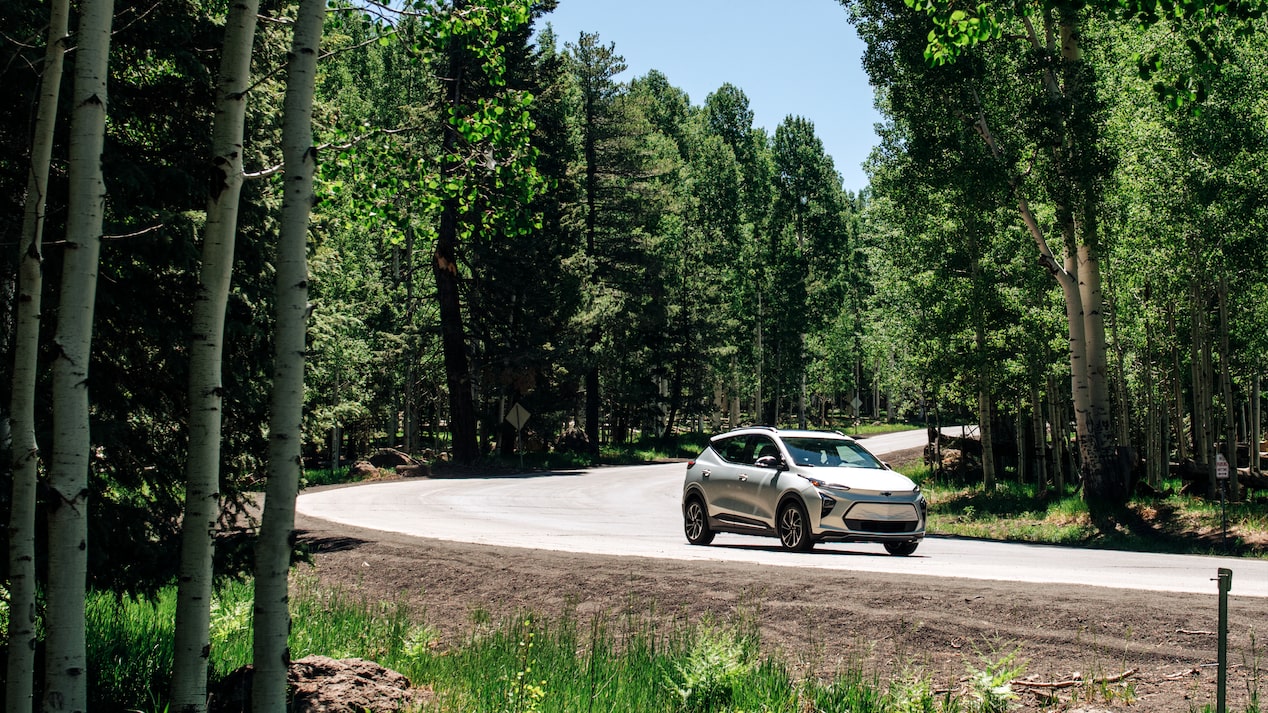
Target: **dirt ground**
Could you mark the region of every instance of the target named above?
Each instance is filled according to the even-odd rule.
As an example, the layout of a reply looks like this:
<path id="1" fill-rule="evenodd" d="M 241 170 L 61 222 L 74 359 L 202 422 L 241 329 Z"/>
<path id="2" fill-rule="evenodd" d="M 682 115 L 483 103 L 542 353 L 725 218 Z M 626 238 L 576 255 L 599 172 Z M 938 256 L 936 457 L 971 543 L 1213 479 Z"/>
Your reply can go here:
<path id="1" fill-rule="evenodd" d="M 931 679 L 937 690 L 967 690 L 968 667 L 983 668 L 979 655 L 1016 650 L 1027 669 L 1015 685 L 1022 710 L 1175 712 L 1215 708 L 1218 605 L 1215 581 L 1209 594 L 1199 595 L 878 574 L 578 554 L 444 542 L 356 528 L 300 517 L 297 525 L 313 553 L 313 574 L 322 586 L 341 587 L 386 600 L 404 599 L 441 635 L 441 645 L 458 644 L 470 632 L 475 612 L 488 613 L 495 622 L 527 611 L 543 617 L 642 615 L 680 621 L 707 617 L 724 622 L 741 617 L 759 622 L 763 652 L 779 653 L 799 676 L 824 676 L 858 663 L 885 679 L 915 672 Z M 1246 712 L 1251 689 L 1268 694 L 1268 685 L 1255 680 L 1266 651 L 1264 633 L 1268 626 L 1268 600 L 1237 596 L 1235 571 L 1230 602 L 1228 711 Z"/>

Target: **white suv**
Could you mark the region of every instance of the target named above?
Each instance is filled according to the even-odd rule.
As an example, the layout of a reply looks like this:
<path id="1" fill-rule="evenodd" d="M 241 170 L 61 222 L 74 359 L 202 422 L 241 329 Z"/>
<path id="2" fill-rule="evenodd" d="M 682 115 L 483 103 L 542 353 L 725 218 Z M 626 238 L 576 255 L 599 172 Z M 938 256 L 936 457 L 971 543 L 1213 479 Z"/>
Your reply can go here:
<path id="1" fill-rule="evenodd" d="M 704 451 L 687 465 L 682 502 L 685 535 L 691 544 L 709 545 L 717 532 L 725 532 L 778 537 L 786 549 L 805 552 L 821 541 L 882 543 L 891 555 L 911 555 L 924 537 L 927 505 L 918 485 L 905 476 L 892 470 L 853 439 L 837 432 L 785 430 L 759 426 L 739 429 L 712 437 Z"/>

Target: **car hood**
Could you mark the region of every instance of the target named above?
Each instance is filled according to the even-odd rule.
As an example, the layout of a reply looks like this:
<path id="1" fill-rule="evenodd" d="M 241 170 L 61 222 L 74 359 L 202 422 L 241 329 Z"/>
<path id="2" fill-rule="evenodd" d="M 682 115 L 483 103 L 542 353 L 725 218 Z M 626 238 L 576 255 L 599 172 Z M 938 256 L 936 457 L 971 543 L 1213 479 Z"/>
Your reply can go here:
<path id="1" fill-rule="evenodd" d="M 822 468 L 807 468 L 802 471 L 804 475 L 829 484 L 843 486 L 852 490 L 863 490 L 883 492 L 910 492 L 916 489 L 915 483 L 906 476 L 891 470 L 845 467 L 824 467 Z"/>

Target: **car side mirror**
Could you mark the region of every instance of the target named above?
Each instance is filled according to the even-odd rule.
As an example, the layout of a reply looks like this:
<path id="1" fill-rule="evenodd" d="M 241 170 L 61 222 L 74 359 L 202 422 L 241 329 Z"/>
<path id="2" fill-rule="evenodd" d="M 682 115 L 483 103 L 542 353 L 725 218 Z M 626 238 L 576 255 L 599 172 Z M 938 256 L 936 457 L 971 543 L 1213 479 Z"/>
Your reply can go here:
<path id="1" fill-rule="evenodd" d="M 767 456 L 759 457 L 755 462 L 756 467 L 771 468 L 783 469 L 784 465 L 782 461 L 778 456 Z"/>

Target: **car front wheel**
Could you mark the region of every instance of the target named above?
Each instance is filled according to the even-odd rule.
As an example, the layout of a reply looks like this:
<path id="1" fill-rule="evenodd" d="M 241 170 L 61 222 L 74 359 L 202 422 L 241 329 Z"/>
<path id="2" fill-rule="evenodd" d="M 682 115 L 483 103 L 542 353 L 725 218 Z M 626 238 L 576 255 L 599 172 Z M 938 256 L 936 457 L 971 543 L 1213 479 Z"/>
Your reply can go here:
<path id="1" fill-rule="evenodd" d="M 792 551 L 806 552 L 812 549 L 814 543 L 805 509 L 799 503 L 789 502 L 780 508 L 777 520 L 777 529 L 779 537 L 784 548 Z"/>
<path id="2" fill-rule="evenodd" d="M 684 513 L 684 532 L 689 543 L 695 545 L 708 545 L 713 541 L 715 534 L 709 525 L 705 507 L 698 497 L 694 497 L 687 503 Z"/>
<path id="3" fill-rule="evenodd" d="M 908 556 L 915 552 L 919 544 L 919 541 L 906 541 L 904 542 L 885 542 L 884 547 L 891 555 L 900 556 Z"/>

